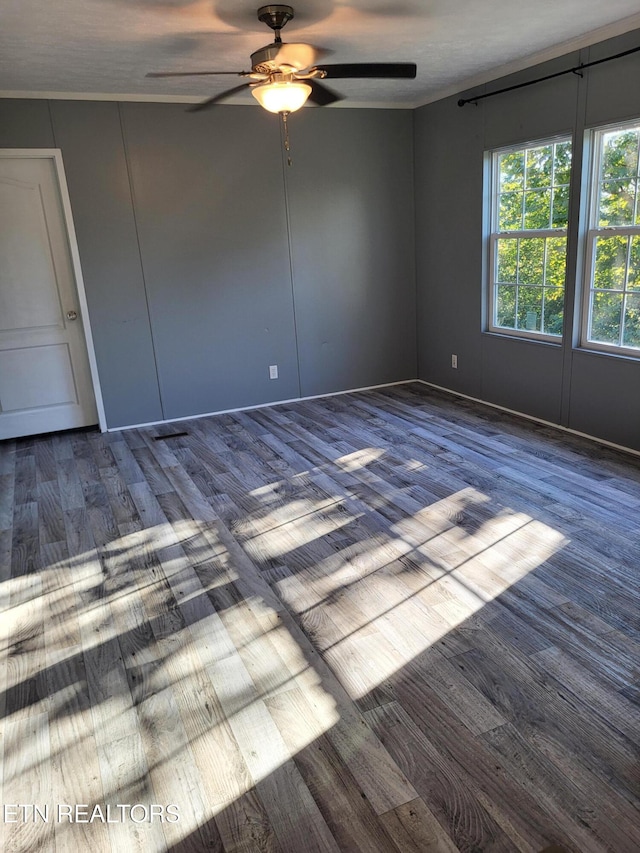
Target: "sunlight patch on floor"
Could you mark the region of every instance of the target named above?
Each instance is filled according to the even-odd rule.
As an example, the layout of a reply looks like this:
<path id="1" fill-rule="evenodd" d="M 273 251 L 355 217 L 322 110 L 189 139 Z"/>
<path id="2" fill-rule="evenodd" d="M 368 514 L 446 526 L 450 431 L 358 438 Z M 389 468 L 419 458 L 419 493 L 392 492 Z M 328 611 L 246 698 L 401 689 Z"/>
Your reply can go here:
<path id="1" fill-rule="evenodd" d="M 331 501 L 307 510 L 306 513 L 289 520 L 278 520 L 276 513 L 265 516 L 261 523 L 264 532 L 253 536 L 247 541 L 247 550 L 264 560 L 285 555 L 292 549 L 302 547 L 311 543 L 352 523 L 359 516 L 343 512 L 330 512 L 341 502 Z"/>
<path id="2" fill-rule="evenodd" d="M 254 582 L 238 568 L 235 555 L 229 552 L 215 523 L 183 520 L 125 534 L 108 545 L 43 567 L 39 574 L 7 581 L 4 589 L 9 606 L 0 626 L 0 645 L 4 654 L 0 669 L 1 690 L 26 690 L 28 681 L 39 673 L 43 685 L 30 701 L 26 718 L 22 711 L 5 718 L 3 747 L 5 792 L 14 799 L 24 773 L 42 778 L 47 766 L 70 767 L 83 750 L 92 755 L 104 789 L 95 792 L 95 802 L 148 802 L 153 795 L 140 787 L 147 771 L 152 784 L 161 790 L 171 766 L 181 767 L 185 777 L 178 786 L 187 785 L 190 771 L 209 778 L 207 814 L 202 813 L 185 787 L 182 825 L 173 828 L 173 842 L 189 835 L 203 820 L 218 813 L 283 767 L 294 774 L 291 752 L 265 703 L 275 700 L 286 707 L 290 695 L 303 695 L 308 710 L 305 723 L 296 734 L 296 748 L 302 750 L 339 721 L 335 702 L 309 660 L 268 601 L 277 601 L 256 569 Z M 24 732 L 40 720 L 39 747 L 24 751 Z M 155 731 L 150 742 L 144 735 L 145 721 L 164 720 L 168 728 Z M 144 841 L 150 851 L 165 849 L 153 833 Z M 256 583 L 255 591 L 231 592 L 236 583 Z M 63 795 L 57 787 L 58 797 L 73 803 L 70 787 Z M 114 831 L 125 846 L 130 843 L 119 826 Z M 30 848 L 15 835 L 16 851 Z M 55 832 L 61 839 L 66 829 L 58 827 Z M 200 734 L 190 734 L 197 720 Z M 78 790 L 74 800 L 84 801 Z"/>
<path id="3" fill-rule="evenodd" d="M 367 447 L 342 456 L 335 460 L 335 464 L 345 472 L 348 473 L 358 471 L 370 464 L 376 461 L 385 455 L 386 451 L 381 448 Z"/>
<path id="4" fill-rule="evenodd" d="M 372 541 L 370 549 L 346 563 L 341 553 L 277 582 L 280 596 L 301 619 L 308 634 L 319 632 L 324 640 L 317 645 L 353 699 L 361 698 L 394 675 L 403 666 L 461 625 L 481 627 L 490 617 L 491 611 L 485 607 L 567 544 L 567 539 L 552 527 L 506 507 L 489 510 L 490 498 L 471 486 L 422 509 L 389 528 L 396 536 L 383 542 Z M 407 556 L 414 570 L 401 562 Z"/>

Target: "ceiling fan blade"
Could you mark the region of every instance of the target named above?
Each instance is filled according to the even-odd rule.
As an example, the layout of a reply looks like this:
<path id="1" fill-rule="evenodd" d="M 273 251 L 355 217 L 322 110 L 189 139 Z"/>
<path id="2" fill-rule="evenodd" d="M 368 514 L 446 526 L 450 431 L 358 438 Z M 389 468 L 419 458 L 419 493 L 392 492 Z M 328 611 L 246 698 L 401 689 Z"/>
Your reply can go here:
<path id="1" fill-rule="evenodd" d="M 153 78 L 181 77 L 192 76 L 206 76 L 223 75 L 246 76 L 249 72 L 241 71 L 196 71 L 192 72 L 149 72 L 144 77 Z"/>
<path id="2" fill-rule="evenodd" d="M 316 66 L 326 72 L 326 78 L 357 78 L 412 79 L 416 77 L 417 67 L 415 63 L 348 63 Z"/>
<path id="3" fill-rule="evenodd" d="M 187 108 L 189 112 L 199 111 L 214 105 L 219 102 L 239 92 L 249 88 L 253 84 L 245 83 L 227 90 L 204 101 Z"/>
<path id="4" fill-rule="evenodd" d="M 303 43 L 283 43 L 274 60 L 276 66 L 288 66 L 299 71 L 309 68 L 315 64 L 323 57 L 330 55 L 331 51 L 311 45 Z"/>
<path id="5" fill-rule="evenodd" d="M 344 99 L 344 97 L 318 81 L 314 79 L 304 81 L 311 86 L 312 91 L 308 99 L 311 102 L 319 106 L 325 106 Z"/>

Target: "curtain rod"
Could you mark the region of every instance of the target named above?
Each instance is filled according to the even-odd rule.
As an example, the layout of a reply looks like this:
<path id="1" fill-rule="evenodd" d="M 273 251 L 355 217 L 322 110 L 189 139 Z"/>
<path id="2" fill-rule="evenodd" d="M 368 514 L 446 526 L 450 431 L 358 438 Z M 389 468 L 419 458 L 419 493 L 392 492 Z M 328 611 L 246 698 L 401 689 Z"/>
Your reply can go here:
<path id="1" fill-rule="evenodd" d="M 574 67 L 538 78 L 533 80 L 517 84 L 470 98 L 457 100 L 458 106 L 462 107 L 469 103 L 473 103 L 477 105 L 478 101 L 511 91 L 532 85 L 568 74 L 573 73 L 582 77 L 582 70 L 607 62 L 627 56 L 640 51 L 640 46 L 639 46 L 608 57 L 581 64 Z"/>

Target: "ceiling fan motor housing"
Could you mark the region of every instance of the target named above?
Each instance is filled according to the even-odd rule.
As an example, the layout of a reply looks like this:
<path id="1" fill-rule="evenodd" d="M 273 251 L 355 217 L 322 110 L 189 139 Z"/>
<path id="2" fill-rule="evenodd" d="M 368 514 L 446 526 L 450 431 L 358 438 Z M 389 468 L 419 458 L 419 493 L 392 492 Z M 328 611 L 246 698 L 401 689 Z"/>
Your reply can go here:
<path id="1" fill-rule="evenodd" d="M 278 67 L 275 60 L 280 50 L 282 45 L 278 43 L 272 43 L 259 49 L 251 54 L 252 71 L 268 74 L 277 70 Z"/>

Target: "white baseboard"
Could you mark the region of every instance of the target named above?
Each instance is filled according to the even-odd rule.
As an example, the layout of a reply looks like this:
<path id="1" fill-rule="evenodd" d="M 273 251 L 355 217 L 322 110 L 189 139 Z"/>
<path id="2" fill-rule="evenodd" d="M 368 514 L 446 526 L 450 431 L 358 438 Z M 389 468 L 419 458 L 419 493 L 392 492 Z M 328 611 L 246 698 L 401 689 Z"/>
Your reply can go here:
<path id="1" fill-rule="evenodd" d="M 267 402 L 260 404 L 186 416 L 176 418 L 144 423 L 127 425 L 119 427 L 108 428 L 106 432 L 117 432 L 130 429 L 146 428 L 163 424 L 183 422 L 202 418 L 253 410 L 309 400 L 319 399 L 364 391 L 373 390 L 407 384 L 420 381 L 416 379 L 408 379 L 394 382 L 356 388 L 322 394 L 287 399 Z"/>
<path id="2" fill-rule="evenodd" d="M 291 398 L 254 405 L 192 415 L 176 418 L 108 428 L 106 432 L 117 432 L 132 429 L 145 428 L 165 424 L 182 422 L 221 415 L 254 410 L 292 403 L 325 398 L 366 391 L 386 388 L 414 383 L 418 383 L 452 395 L 464 399 L 570 434 L 635 456 L 640 457 L 640 451 L 586 433 L 515 410 L 424 380 L 415 378 L 393 382 L 355 388 L 322 394 Z"/>
<path id="3" fill-rule="evenodd" d="M 506 413 L 514 415 L 569 434 L 574 435 L 611 448 L 640 457 L 640 451 L 583 432 L 521 412 L 478 398 L 424 380 L 418 379 L 413 381 L 470 401 L 490 407 Z"/>

